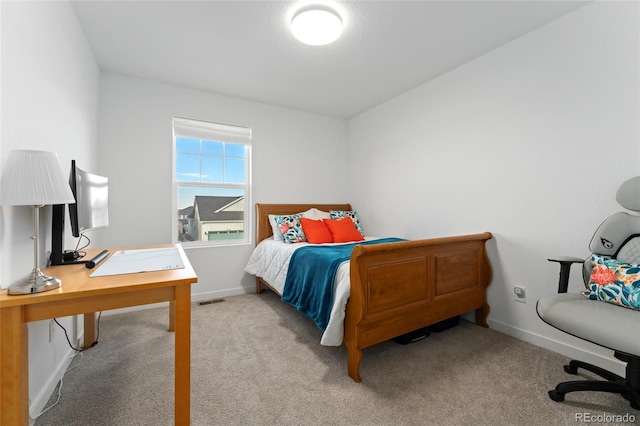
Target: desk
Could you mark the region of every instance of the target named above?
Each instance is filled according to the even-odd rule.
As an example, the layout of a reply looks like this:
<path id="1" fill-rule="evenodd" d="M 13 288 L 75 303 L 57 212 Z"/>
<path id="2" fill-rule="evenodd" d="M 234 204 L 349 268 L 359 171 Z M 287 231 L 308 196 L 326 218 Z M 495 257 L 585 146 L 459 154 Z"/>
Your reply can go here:
<path id="1" fill-rule="evenodd" d="M 81 314 L 85 314 L 85 348 L 95 340 L 95 312 L 112 309 L 168 301 L 170 306 L 169 331 L 175 331 L 175 425 L 188 425 L 190 421 L 190 347 L 191 317 L 191 284 L 197 282 L 197 277 L 180 245 L 177 245 L 186 268 L 179 269 L 92 278 L 88 277 L 95 269 L 88 269 L 82 264 L 50 267 L 44 270 L 45 274 L 56 276 L 62 280 L 62 288 L 32 295 L 8 295 L 6 289 L 0 291 L 0 425 L 29 425 L 28 361 L 28 333 L 27 322 Z M 149 247 L 127 247 L 127 249 L 169 247 L 173 245 Z M 88 250 L 88 259 L 100 250 Z M 109 249 L 111 253 L 124 248 Z"/>

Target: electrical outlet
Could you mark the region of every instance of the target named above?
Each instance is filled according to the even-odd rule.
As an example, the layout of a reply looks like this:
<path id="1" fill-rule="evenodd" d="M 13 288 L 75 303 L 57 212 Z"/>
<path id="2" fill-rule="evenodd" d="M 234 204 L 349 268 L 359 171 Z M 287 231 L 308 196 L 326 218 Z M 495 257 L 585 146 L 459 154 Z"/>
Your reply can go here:
<path id="1" fill-rule="evenodd" d="M 522 303 L 526 303 L 526 288 L 525 288 L 521 286 L 514 286 L 514 295 L 515 293 L 514 300 Z"/>
<path id="2" fill-rule="evenodd" d="M 49 325 L 49 342 L 52 342 L 55 336 L 55 322 L 52 320 L 50 320 Z"/>

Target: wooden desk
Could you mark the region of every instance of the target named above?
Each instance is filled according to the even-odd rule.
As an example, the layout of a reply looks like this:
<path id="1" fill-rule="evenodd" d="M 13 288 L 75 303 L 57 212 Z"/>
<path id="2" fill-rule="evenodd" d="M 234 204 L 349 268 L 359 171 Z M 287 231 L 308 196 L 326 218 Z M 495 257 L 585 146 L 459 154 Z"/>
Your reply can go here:
<path id="1" fill-rule="evenodd" d="M 177 244 L 186 268 L 171 270 L 90 278 L 89 276 L 95 269 L 87 269 L 83 264 L 48 267 L 43 273 L 59 277 L 62 281 L 62 288 L 32 295 L 8 295 L 6 289 L 0 291 L 0 425 L 29 425 L 28 358 L 28 333 L 27 322 L 80 314 L 85 314 L 85 344 L 94 342 L 95 312 L 106 310 L 167 301 L 171 302 L 169 331 L 175 331 L 175 425 L 190 425 L 190 347 L 191 317 L 191 284 L 197 282 L 197 277 L 180 245 Z M 169 247 L 173 245 L 149 247 L 127 247 L 127 249 Z M 86 255 L 90 258 L 100 250 L 89 250 Z M 123 248 L 108 249 L 112 253 Z"/>

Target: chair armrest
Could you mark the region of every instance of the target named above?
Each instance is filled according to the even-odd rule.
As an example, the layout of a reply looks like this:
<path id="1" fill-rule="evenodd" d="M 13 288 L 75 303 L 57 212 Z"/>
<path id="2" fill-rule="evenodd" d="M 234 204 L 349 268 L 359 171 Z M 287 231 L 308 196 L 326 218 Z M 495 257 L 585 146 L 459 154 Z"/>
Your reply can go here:
<path id="1" fill-rule="evenodd" d="M 558 288 L 558 293 L 566 293 L 568 289 L 570 270 L 571 265 L 578 263 L 582 264 L 585 260 L 575 257 L 566 257 L 562 256 L 555 258 L 549 258 L 548 261 L 556 262 L 560 264 L 560 270 Z"/>

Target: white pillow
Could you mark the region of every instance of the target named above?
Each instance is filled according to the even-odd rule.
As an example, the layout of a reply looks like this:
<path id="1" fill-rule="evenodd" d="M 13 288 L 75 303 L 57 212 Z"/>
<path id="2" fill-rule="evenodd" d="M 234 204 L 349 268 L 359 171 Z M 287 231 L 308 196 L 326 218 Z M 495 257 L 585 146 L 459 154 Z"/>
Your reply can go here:
<path id="1" fill-rule="evenodd" d="M 283 241 L 282 233 L 281 232 L 275 220 L 276 215 L 270 214 L 268 215 L 269 223 L 272 228 L 273 238 L 274 240 L 279 241 Z"/>
<path id="2" fill-rule="evenodd" d="M 329 212 L 324 211 L 314 208 L 312 208 L 314 217 L 313 218 L 313 219 L 318 220 L 326 219 L 330 219 L 331 217 Z"/>
<path id="3" fill-rule="evenodd" d="M 274 215 L 269 213 L 268 217 L 269 221 L 271 228 L 272 226 L 273 239 L 277 241 L 284 241 L 284 238 L 277 223 L 275 219 L 278 216 L 291 216 L 299 213 L 303 217 L 312 219 L 316 220 L 320 220 L 324 217 L 328 218 L 330 217 L 329 213 L 323 212 L 327 214 L 327 216 L 317 216 L 316 213 L 321 211 L 314 208 L 312 208 L 304 212 L 291 214 Z"/>

